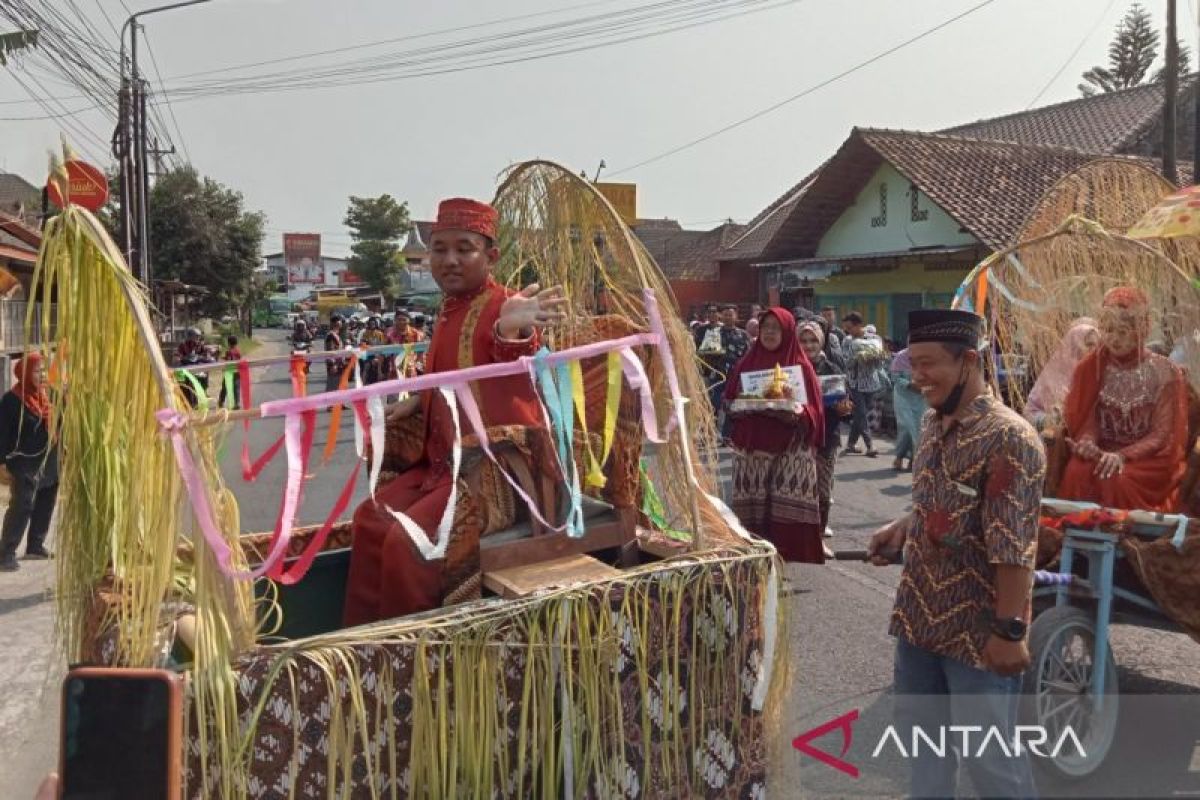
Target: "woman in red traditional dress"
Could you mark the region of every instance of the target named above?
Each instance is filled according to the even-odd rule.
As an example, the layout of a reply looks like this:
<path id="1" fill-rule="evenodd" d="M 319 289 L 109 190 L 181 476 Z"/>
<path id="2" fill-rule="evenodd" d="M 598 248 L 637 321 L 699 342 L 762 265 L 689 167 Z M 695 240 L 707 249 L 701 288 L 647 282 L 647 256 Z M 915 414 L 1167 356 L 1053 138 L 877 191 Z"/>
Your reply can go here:
<path id="1" fill-rule="evenodd" d="M 825 428 L 821 389 L 813 367 L 799 342 L 795 317 L 783 308 L 771 307 L 759 317 L 759 336 L 745 356 L 730 370 L 723 397 L 730 402 L 739 395 L 742 373 L 797 366 L 802 369 L 806 400 L 803 413 L 784 418 L 777 412 L 738 414 L 734 419 L 731 436 L 734 448 L 731 506 L 746 529 L 772 542 L 786 561 L 824 563 L 817 460 L 817 452 L 823 443 Z"/>
<path id="2" fill-rule="evenodd" d="M 1178 509 L 1180 484 L 1186 469 L 1185 455 L 1188 433 L 1186 389 L 1182 372 L 1168 359 L 1150 352 L 1145 345 L 1151 329 L 1149 299 L 1140 289 L 1119 286 L 1105 294 L 1099 323 L 1101 346 L 1083 358 L 1075 370 L 1063 413 L 1072 454 L 1058 489 L 1060 498 L 1093 501 L 1110 508 L 1171 512 Z"/>

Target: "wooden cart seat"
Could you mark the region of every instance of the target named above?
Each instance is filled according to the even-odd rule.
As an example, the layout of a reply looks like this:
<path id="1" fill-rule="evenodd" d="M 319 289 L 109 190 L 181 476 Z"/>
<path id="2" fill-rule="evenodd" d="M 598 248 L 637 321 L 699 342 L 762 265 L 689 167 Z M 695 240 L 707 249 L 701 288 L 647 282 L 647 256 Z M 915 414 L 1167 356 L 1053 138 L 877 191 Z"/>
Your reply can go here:
<path id="1" fill-rule="evenodd" d="M 505 598 L 515 598 L 527 596 L 541 590 L 614 577 L 619 574 L 618 570 L 586 554 L 577 554 L 559 558 L 518 565 L 496 570 L 485 570 L 483 578 L 484 586 Z"/>
<path id="2" fill-rule="evenodd" d="M 637 564 L 637 533 L 641 504 L 640 462 L 643 440 L 639 397 L 623 382 L 611 453 L 603 467 L 606 485 L 583 499 L 584 533 L 579 538 L 555 532 L 531 517 L 499 470 L 518 484 L 552 528 L 565 521 L 567 508 L 564 480 L 557 467 L 556 444 L 547 429 L 516 426 L 488 426 L 487 436 L 495 463 L 482 452 L 475 433 L 464 434 L 459 503 L 445 559 L 444 580 L 446 605 L 478 599 L 488 573 L 604 551 L 614 552 L 621 567 Z M 608 359 L 601 357 L 584 360 L 582 367 L 589 438 L 593 455 L 601 452 L 600 431 L 604 430 Z M 403 469 L 420 459 L 424 421 L 416 416 L 388 425 L 383 462 L 384 474 Z M 640 332 L 629 320 L 611 315 L 574 320 L 572 329 L 563 332 L 560 347 L 572 347 L 598 341 L 616 339 Z M 580 474 L 587 474 L 586 453 L 581 426 L 576 428 L 575 465 Z M 647 347 L 634 349 L 649 374 L 658 368 Z"/>

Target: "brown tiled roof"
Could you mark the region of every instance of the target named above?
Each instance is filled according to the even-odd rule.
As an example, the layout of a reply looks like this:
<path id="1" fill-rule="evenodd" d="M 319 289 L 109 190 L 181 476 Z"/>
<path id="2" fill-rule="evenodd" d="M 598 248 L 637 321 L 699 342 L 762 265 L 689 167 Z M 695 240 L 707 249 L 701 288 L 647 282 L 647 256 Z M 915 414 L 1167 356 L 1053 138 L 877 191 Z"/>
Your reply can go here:
<path id="1" fill-rule="evenodd" d="M 819 168 L 791 188 L 744 226 L 743 232 L 721 253 L 721 260 L 732 260 L 753 259 L 759 257 L 805 192 L 808 186 L 820 172 Z"/>
<path id="2" fill-rule="evenodd" d="M 793 201 L 780 206 L 781 222 L 754 260 L 813 256 L 821 236 L 854 199 L 885 160 L 892 165 L 971 234 L 993 250 L 1007 246 L 1043 193 L 1064 175 L 1098 156 L 1069 148 L 1029 145 L 918 132 L 855 128 L 836 154 Z M 1181 164 L 1182 178 L 1190 178 L 1191 164 Z M 1152 164 L 1148 159 L 1129 159 L 1138 163 Z M 731 260 L 727 250 L 721 260 Z"/>
<path id="3" fill-rule="evenodd" d="M 957 126 L 940 132 L 951 135 L 1028 144 L 1066 146 L 1092 153 L 1107 154 L 1124 152 L 1133 145 L 1155 124 L 1162 112 L 1164 93 L 1163 84 L 1148 84 L 1115 92 L 1098 94 L 1039 108 Z M 1180 94 L 1185 94 L 1192 91 L 1194 77 L 1181 82 Z"/>
<path id="4" fill-rule="evenodd" d="M 685 230 L 676 220 L 639 220 L 632 230 L 656 262 L 668 280 L 690 280 L 697 281 L 716 280 L 719 276 L 718 255 L 743 231 L 745 227 L 728 222 L 708 231 Z"/>
<path id="5" fill-rule="evenodd" d="M 41 245 L 41 235 L 39 231 L 31 227 L 21 220 L 0 211 L 0 236 L 7 237 L 3 240 L 13 244 L 28 246 L 36 250 Z"/>
<path id="6" fill-rule="evenodd" d="M 0 211 L 10 215 L 19 216 L 38 213 L 41 205 L 41 189 L 34 186 L 20 176 L 12 173 L 0 173 Z"/>

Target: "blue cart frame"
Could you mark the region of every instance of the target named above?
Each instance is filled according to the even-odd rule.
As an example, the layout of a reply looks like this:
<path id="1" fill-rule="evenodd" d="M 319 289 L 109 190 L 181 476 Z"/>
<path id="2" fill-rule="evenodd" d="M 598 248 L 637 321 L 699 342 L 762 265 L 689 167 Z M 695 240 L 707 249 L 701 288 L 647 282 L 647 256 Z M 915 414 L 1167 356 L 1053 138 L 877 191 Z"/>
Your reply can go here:
<path id="1" fill-rule="evenodd" d="M 1110 645 L 1110 628 L 1117 600 L 1128 604 L 1129 611 L 1121 613 L 1121 620 L 1137 625 L 1178 630 L 1164 615 L 1152 598 L 1114 585 L 1117 562 L 1124 557 L 1118 545 L 1120 536 L 1100 529 L 1065 528 L 1058 572 L 1036 572 L 1034 599 L 1052 597 L 1054 602 L 1034 619 L 1029 638 L 1032 662 L 1025 679 L 1026 715 L 1031 723 L 1044 725 L 1052 739 L 1068 724 L 1083 741 L 1086 755 L 1068 753 L 1059 758 L 1038 760 L 1041 766 L 1061 776 L 1074 779 L 1083 778 L 1100 767 L 1115 738 L 1119 702 L 1115 660 Z M 1170 534 L 1178 546 L 1187 527 L 1187 516 L 1129 512 L 1132 534 L 1154 540 Z M 1100 506 L 1048 499 L 1043 506 L 1061 513 L 1085 510 L 1100 510 Z M 1076 574 L 1076 568 L 1086 565 L 1086 579 Z"/>

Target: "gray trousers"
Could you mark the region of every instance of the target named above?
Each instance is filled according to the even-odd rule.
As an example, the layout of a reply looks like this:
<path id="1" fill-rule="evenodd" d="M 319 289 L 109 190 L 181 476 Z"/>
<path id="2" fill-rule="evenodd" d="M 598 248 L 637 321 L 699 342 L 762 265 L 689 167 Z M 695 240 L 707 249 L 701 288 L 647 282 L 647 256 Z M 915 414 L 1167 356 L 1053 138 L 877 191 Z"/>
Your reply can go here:
<path id="1" fill-rule="evenodd" d="M 0 530 L 0 556 L 6 557 L 15 554 L 28 529 L 25 552 L 41 550 L 49 530 L 58 492 L 58 483 L 40 488 L 32 477 L 14 474 L 10 492 L 10 502 Z"/>

